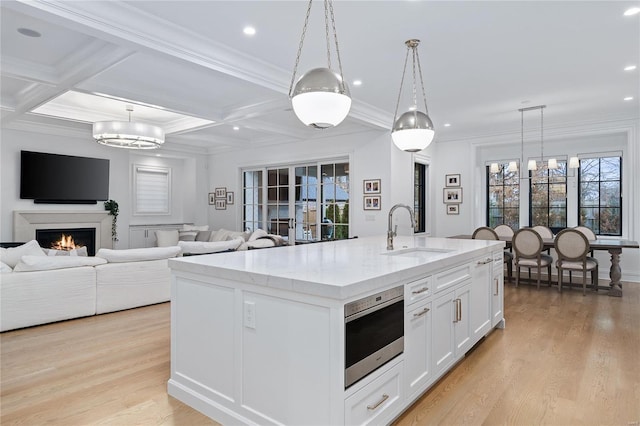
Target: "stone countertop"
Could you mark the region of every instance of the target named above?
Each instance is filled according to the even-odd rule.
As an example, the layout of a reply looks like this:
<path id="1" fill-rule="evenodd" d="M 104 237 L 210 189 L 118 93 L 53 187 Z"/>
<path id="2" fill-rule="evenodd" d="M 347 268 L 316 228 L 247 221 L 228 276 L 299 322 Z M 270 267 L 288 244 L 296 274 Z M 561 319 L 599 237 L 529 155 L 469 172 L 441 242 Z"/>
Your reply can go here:
<path id="1" fill-rule="evenodd" d="M 459 264 L 503 247 L 505 243 L 501 241 L 461 240 L 420 236 L 399 236 L 394 238 L 394 251 L 386 251 L 386 236 L 370 237 L 268 249 L 213 254 L 170 259 L 168 264 L 174 272 L 188 272 L 223 279 L 340 300 L 346 300 L 367 292 L 383 289 L 391 284 L 405 280 L 410 281 L 427 274 Z"/>

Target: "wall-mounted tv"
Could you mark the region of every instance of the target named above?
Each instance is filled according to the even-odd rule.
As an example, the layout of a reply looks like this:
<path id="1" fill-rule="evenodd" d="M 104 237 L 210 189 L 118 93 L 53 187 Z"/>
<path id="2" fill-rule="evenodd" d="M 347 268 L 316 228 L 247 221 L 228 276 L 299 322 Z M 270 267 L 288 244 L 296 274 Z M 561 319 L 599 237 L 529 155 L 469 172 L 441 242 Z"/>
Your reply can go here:
<path id="1" fill-rule="evenodd" d="M 37 203 L 68 204 L 96 204 L 98 200 L 109 200 L 109 159 L 90 158 L 28 151 L 21 151 L 20 195 L 20 199 L 32 199 Z"/>

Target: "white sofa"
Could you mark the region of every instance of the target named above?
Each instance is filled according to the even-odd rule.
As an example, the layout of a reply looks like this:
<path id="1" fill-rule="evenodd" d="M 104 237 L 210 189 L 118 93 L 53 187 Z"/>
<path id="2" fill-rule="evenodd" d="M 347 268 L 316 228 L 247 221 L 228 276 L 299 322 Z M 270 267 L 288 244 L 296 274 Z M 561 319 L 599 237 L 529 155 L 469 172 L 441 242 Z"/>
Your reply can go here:
<path id="1" fill-rule="evenodd" d="M 207 226 L 200 226 L 186 225 L 180 230 L 166 230 L 156 231 L 156 242 L 159 247 L 173 246 L 177 245 L 181 248 L 184 255 L 208 254 L 230 251 L 238 251 L 261 248 L 281 246 L 286 244 L 282 237 L 277 235 L 269 234 L 262 229 L 258 229 L 252 232 L 234 231 L 223 229 L 209 231 Z"/>
<path id="2" fill-rule="evenodd" d="M 19 262 L 15 262 L 18 252 L 8 253 L 9 249 L 1 249 L 2 271 L 0 275 L 0 331 L 4 331 L 74 318 L 110 312 L 163 302 L 170 300 L 170 271 L 167 258 L 178 256 L 181 252 L 179 247 L 153 248 L 122 250 L 99 250 L 95 257 L 54 257 L 39 255 L 34 249 L 38 243 L 33 241 L 28 243 L 27 253 L 19 257 Z"/>

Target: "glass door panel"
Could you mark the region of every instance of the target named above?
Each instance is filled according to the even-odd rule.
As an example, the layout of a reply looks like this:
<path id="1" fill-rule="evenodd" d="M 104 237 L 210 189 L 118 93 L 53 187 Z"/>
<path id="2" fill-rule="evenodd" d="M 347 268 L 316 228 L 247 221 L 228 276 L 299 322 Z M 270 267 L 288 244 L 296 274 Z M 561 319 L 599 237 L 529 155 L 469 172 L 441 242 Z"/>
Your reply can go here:
<path id="1" fill-rule="evenodd" d="M 289 240 L 289 227 L 291 218 L 289 204 L 289 167 L 280 168 L 267 169 L 267 232 L 282 236 L 284 239 Z"/>
<path id="2" fill-rule="evenodd" d="M 255 170 L 253 171 L 247 171 L 243 172 L 243 230 L 254 231 L 259 228 L 262 228 L 263 215 L 262 206 L 263 174 L 263 170 Z"/>
<path id="3" fill-rule="evenodd" d="M 313 165 L 295 167 L 295 207 L 295 241 L 318 241 L 317 212 L 317 183 L 318 185 L 317 173 L 318 167 Z"/>
<path id="4" fill-rule="evenodd" d="M 320 187 L 321 195 L 322 222 L 321 227 L 321 240 L 345 239 L 349 237 L 349 186 L 348 163 L 334 163 L 321 165 L 321 183 Z"/>

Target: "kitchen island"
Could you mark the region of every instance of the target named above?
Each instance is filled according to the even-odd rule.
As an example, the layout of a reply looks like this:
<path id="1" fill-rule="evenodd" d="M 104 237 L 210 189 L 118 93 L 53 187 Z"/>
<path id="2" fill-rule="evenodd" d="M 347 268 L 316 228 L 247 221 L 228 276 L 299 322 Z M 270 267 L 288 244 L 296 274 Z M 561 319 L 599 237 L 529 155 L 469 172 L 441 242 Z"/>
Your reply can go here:
<path id="1" fill-rule="evenodd" d="M 223 424 L 285 424 L 296 425 L 383 424 L 393 420 L 464 356 L 469 349 L 494 328 L 503 327 L 503 241 L 462 240 L 422 237 L 396 237 L 394 250 L 386 251 L 386 237 L 368 237 L 333 242 L 201 256 L 169 260 L 172 271 L 171 320 L 171 375 L 168 385 L 169 394 Z M 348 387 L 345 378 L 345 305 L 379 293 L 400 289 L 403 296 L 403 351 Z"/>

